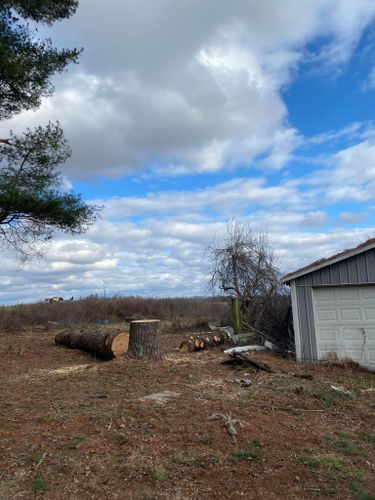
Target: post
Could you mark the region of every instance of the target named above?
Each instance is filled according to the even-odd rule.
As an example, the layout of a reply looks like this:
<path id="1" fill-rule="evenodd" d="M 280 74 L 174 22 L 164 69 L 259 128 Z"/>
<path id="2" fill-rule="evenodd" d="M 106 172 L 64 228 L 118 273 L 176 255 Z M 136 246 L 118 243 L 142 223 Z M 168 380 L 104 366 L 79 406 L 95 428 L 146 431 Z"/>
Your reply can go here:
<path id="1" fill-rule="evenodd" d="M 239 302 L 237 297 L 231 297 L 231 302 L 232 322 L 232 326 L 235 334 L 238 334 L 240 331 L 240 321 L 239 306 Z"/>
<path id="2" fill-rule="evenodd" d="M 139 359 L 147 358 L 148 359 L 161 359 L 161 355 L 160 334 L 158 330 L 160 322 L 159 320 L 151 320 L 139 320 L 131 321 L 130 326 L 130 331 L 128 352 L 129 356 Z"/>

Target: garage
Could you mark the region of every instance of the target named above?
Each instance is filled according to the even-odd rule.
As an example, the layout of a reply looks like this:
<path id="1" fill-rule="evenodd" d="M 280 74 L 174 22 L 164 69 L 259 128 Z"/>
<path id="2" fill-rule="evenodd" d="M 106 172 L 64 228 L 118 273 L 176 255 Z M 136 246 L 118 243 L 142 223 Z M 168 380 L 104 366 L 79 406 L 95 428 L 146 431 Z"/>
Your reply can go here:
<path id="1" fill-rule="evenodd" d="M 291 292 L 296 351 L 297 359 L 311 362 L 338 359 L 350 359 L 369 369 L 375 369 L 375 239 L 371 239 L 356 247 L 327 258 L 322 259 L 289 274 L 283 278 L 283 282 L 290 286 Z"/>
<path id="2" fill-rule="evenodd" d="M 363 365 L 368 366 L 375 363 L 375 286 L 350 286 L 342 287 L 314 288 L 313 293 L 313 299 L 315 315 L 315 322 L 317 341 L 317 353 L 319 359 L 329 359 L 331 353 L 335 353 L 339 359 L 351 359 Z"/>

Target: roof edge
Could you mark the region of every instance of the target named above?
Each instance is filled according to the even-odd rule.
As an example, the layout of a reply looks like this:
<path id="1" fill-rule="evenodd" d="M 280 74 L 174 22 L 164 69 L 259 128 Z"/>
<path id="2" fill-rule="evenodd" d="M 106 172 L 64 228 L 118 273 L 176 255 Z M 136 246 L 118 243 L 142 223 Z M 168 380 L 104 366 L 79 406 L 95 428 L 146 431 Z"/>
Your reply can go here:
<path id="1" fill-rule="evenodd" d="M 363 244 L 359 246 L 349 250 L 343 252 L 335 257 L 323 259 L 321 263 L 317 262 L 316 265 L 309 265 L 302 268 L 286 275 L 280 280 L 282 284 L 287 284 L 296 279 L 300 277 L 311 273 L 328 266 L 347 259 L 369 250 L 375 248 L 375 241 L 372 243 L 366 246 Z"/>

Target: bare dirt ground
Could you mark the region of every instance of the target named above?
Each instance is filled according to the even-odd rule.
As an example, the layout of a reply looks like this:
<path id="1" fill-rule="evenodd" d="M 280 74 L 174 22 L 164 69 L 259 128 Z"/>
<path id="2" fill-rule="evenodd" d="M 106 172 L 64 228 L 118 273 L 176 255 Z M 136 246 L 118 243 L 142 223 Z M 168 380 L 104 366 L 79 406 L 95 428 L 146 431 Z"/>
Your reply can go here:
<path id="1" fill-rule="evenodd" d="M 54 346 L 54 331 L 33 331 L 0 333 L 0 499 L 11 499 L 210 499 L 265 498 L 269 499 L 350 498 L 366 499 L 375 498 L 375 375 L 337 366 L 306 366 L 263 352 L 254 353 L 253 357 L 269 364 L 276 372 L 255 374 L 244 368 L 237 370 L 219 363 L 227 357 L 218 349 L 183 355 L 176 349 L 183 336 L 163 334 L 164 361 L 153 363 L 122 358 L 107 362 L 97 361 L 84 353 Z M 238 436 L 235 444 L 222 420 L 209 420 L 215 412 L 244 422 L 244 427 L 236 426 Z M 139 398 L 164 391 L 171 391 L 170 400 L 162 402 Z M 243 389 L 234 379 L 251 378 L 251 386 Z M 297 373 L 311 374 L 313 379 L 309 380 L 293 377 Z M 351 392 L 347 394 L 331 389 L 332 384 Z"/>

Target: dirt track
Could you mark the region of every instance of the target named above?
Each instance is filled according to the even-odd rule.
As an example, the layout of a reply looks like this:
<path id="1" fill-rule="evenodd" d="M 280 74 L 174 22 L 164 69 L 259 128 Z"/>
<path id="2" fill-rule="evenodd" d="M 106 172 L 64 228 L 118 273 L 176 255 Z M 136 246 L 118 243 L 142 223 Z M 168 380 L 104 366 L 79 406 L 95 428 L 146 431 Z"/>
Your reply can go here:
<path id="1" fill-rule="evenodd" d="M 293 499 L 316 498 L 374 498 L 375 490 L 375 376 L 345 367 L 321 366 L 305 366 L 281 359 L 269 353 L 255 353 L 253 357 L 271 365 L 277 372 L 253 374 L 242 368 L 238 371 L 219 363 L 226 356 L 216 349 L 186 355 L 176 351 L 182 336 L 163 335 L 164 361 L 156 363 L 120 359 L 108 362 L 100 362 L 83 353 L 54 346 L 54 332 L 46 331 L 0 333 L 0 387 L 0 499 L 149 499 L 284 498 Z M 208 420 L 215 411 L 246 423 L 242 429 L 237 424 L 238 436 L 237 443 L 233 442 L 222 420 Z M 139 398 L 166 390 L 177 394 L 164 404 Z M 252 383 L 251 387 L 243 388 L 233 380 L 244 377 L 247 372 Z M 296 379 L 292 373 L 311 373 L 313 380 Z M 350 391 L 350 395 L 332 390 L 331 384 Z"/>

